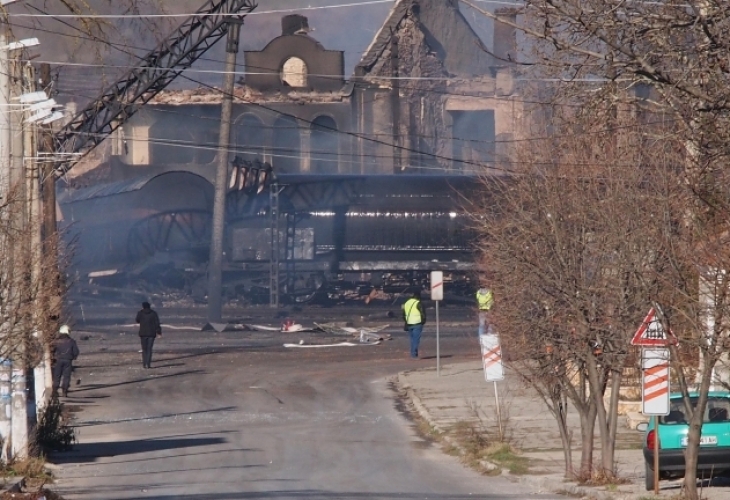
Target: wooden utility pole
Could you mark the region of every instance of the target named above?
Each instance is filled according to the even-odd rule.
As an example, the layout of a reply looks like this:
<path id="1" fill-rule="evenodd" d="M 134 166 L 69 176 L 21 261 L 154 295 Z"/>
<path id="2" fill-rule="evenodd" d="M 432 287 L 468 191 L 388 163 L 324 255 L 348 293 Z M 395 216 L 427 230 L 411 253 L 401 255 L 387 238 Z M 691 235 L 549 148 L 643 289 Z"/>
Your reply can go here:
<path id="1" fill-rule="evenodd" d="M 42 286 L 46 292 L 41 295 L 47 298 L 48 302 L 42 309 L 48 316 L 40 323 L 47 325 L 49 331 L 41 332 L 41 341 L 44 348 L 44 360 L 43 381 L 36 381 L 36 392 L 38 401 L 40 389 L 45 402 L 49 401 L 52 388 L 52 381 L 50 343 L 54 333 L 58 331 L 61 302 L 60 291 L 60 277 L 57 264 L 58 259 L 57 248 L 56 195 L 56 180 L 51 153 L 53 149 L 53 137 L 50 127 L 43 129 L 38 138 L 38 151 L 37 156 L 48 159 L 38 163 L 41 174 L 42 224 L 42 240 L 41 251 L 43 266 L 46 271 Z M 41 90 L 50 89 L 52 84 L 50 64 L 44 63 L 40 65 L 40 75 L 39 79 Z"/>

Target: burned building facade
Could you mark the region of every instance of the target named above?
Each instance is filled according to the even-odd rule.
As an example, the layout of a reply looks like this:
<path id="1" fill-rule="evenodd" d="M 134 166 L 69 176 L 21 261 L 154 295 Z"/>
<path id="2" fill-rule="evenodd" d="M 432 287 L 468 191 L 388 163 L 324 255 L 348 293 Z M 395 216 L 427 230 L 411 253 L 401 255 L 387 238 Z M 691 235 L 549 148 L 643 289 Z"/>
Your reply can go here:
<path id="1" fill-rule="evenodd" d="M 272 40 L 262 51 L 244 51 L 245 78 L 239 79 L 234 95 L 232 154 L 267 161 L 280 173 L 325 174 L 385 174 L 398 173 L 441 174 L 473 174 L 504 161 L 511 140 L 520 137 L 522 129 L 522 104 L 516 92 L 510 59 L 515 53 L 515 36 L 511 30 L 496 24 L 493 51 L 489 52 L 459 10 L 455 0 L 404 0 L 397 2 L 348 80 L 344 77 L 344 52 L 326 49 L 310 35 L 306 18 L 296 15 L 282 18 L 282 35 Z M 221 92 L 210 88 L 192 91 L 167 91 L 140 110 L 115 138 L 112 170 L 116 179 L 127 178 L 126 167 L 204 171 L 215 163 Z M 135 176 L 141 169 L 130 170 Z"/>
<path id="2" fill-rule="evenodd" d="M 398 0 L 350 77 L 345 79 L 344 51 L 326 49 L 311 35 L 306 17 L 293 15 L 282 18 L 282 33 L 259 51 L 243 51 L 245 77 L 238 79 L 233 98 L 230 157 L 271 165 L 273 173 L 286 187 L 282 192 L 286 231 L 280 255 L 258 239 L 269 240 L 274 229 L 262 214 L 271 212 L 269 193 L 229 193 L 227 253 L 235 262 L 258 262 L 278 260 L 297 261 L 297 268 L 310 282 L 313 273 L 414 271 L 428 266 L 468 268 L 470 248 L 453 187 L 466 191 L 476 184 L 473 176 L 508 169 L 509 145 L 523 135 L 523 111 L 510 62 L 515 56 L 515 34 L 510 27 L 495 25 L 493 49 L 488 50 L 461 13 L 456 0 Z M 110 261 L 130 263 L 182 251 L 204 269 L 214 182 L 222 95 L 218 89 L 203 89 L 163 92 L 137 112 L 113 137 L 104 182 L 61 194 L 63 214 L 89 228 L 79 239 L 87 269 L 99 269 Z M 108 210 L 114 203 L 128 204 L 134 209 Z M 345 227 L 359 219 L 362 228 Z M 101 210 L 108 215 L 102 219 L 93 219 Z M 166 233 L 168 240 L 154 239 Z"/>

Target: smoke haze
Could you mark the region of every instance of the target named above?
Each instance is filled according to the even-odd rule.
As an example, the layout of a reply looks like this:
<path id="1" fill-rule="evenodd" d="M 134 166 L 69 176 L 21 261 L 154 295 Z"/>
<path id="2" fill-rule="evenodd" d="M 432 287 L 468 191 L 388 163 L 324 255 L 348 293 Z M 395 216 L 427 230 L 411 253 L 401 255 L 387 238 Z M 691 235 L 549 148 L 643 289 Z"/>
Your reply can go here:
<path id="1" fill-rule="evenodd" d="M 21 17 L 22 14 L 68 14 L 69 10 L 56 0 L 31 0 L 11 6 L 9 22 L 13 35 L 19 38 L 34 36 L 40 39 L 41 45 L 33 49 L 38 56 L 36 62 L 49 62 L 58 77 L 58 101 L 76 101 L 81 104 L 93 98 L 135 64 L 135 59 L 151 50 L 173 29 L 184 21 L 179 18 L 147 18 L 81 20 L 73 18 Z M 241 50 L 262 50 L 269 41 L 281 33 L 281 16 L 295 12 L 307 16 L 313 32 L 309 34 L 323 44 L 326 49 L 345 51 L 345 78 L 349 76 L 386 18 L 394 2 L 352 6 L 357 0 L 260 0 L 253 15 L 247 17 L 241 32 Z M 83 2 L 76 0 L 79 5 L 88 4 L 91 9 L 82 7 L 80 12 L 102 14 L 181 14 L 194 12 L 204 4 L 204 0 L 88 0 Z M 202 84 L 219 86 L 222 81 L 221 71 L 225 57 L 223 43 L 219 43 L 205 54 L 185 75 L 172 84 L 171 88 L 192 88 Z M 465 16 L 487 45 L 491 45 L 491 23 L 478 14 L 463 11 Z M 244 72 L 244 60 L 239 57 L 239 71 Z"/>

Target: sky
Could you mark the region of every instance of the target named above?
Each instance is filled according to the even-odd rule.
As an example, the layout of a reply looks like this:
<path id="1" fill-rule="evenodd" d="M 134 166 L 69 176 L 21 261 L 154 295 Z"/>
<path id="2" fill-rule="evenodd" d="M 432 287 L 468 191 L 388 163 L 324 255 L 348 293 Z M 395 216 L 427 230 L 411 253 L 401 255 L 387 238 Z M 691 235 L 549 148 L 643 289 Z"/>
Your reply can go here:
<path id="1" fill-rule="evenodd" d="M 182 14 L 195 12 L 206 0 L 74 0 L 79 3 L 87 2 L 96 14 L 143 14 L 128 18 L 94 19 L 101 27 L 97 28 L 77 18 L 50 18 L 46 14 L 69 14 L 59 0 L 23 0 L 10 6 L 9 24 L 15 38 L 37 36 L 42 44 L 33 49 L 34 62 L 49 62 L 58 77 L 58 100 L 83 102 L 91 99 L 122 75 L 134 61 L 132 54 L 142 55 L 153 49 L 165 35 L 184 20 L 180 18 L 143 17 L 152 14 Z M 345 73 L 348 77 L 394 5 L 392 0 L 259 0 L 257 10 L 246 18 L 241 33 L 241 50 L 261 50 L 272 39 L 281 33 L 281 17 L 289 13 L 298 13 L 308 17 L 312 36 L 330 50 L 343 50 L 345 54 Z M 225 56 L 223 43 L 219 43 L 203 56 L 186 75 L 207 85 L 220 85 L 224 76 L 214 72 L 222 70 Z M 467 19 L 482 37 L 487 45 L 491 45 L 491 24 L 481 15 L 462 10 Z M 179 78 L 172 86 L 179 88 L 199 86 L 194 82 Z M 95 40 L 79 30 L 92 30 L 99 37 Z M 239 56 L 239 64 L 243 64 L 243 58 Z"/>

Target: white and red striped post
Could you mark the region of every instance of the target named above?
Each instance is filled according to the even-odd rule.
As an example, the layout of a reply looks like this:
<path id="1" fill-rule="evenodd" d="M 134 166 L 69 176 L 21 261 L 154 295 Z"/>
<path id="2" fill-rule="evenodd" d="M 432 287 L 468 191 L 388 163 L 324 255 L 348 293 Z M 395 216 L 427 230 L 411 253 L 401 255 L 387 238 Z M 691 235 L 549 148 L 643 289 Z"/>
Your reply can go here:
<path id="1" fill-rule="evenodd" d="M 667 415 L 669 412 L 669 404 L 670 382 L 669 378 L 670 368 L 669 362 L 670 358 L 669 348 L 660 348 L 648 349 L 646 348 L 642 350 L 642 412 L 646 415 Z"/>

